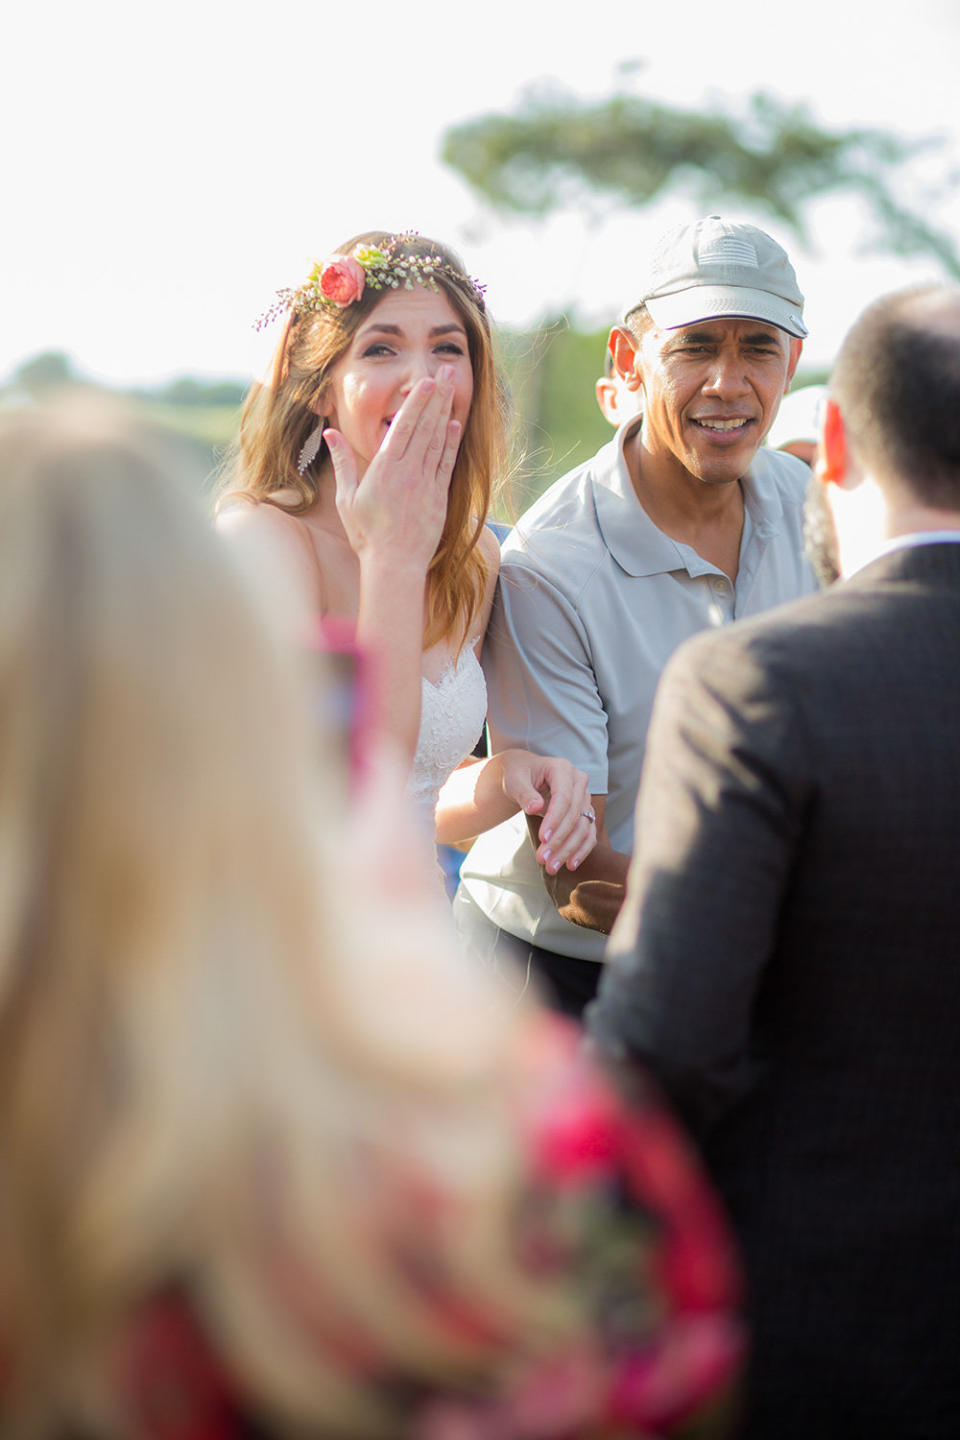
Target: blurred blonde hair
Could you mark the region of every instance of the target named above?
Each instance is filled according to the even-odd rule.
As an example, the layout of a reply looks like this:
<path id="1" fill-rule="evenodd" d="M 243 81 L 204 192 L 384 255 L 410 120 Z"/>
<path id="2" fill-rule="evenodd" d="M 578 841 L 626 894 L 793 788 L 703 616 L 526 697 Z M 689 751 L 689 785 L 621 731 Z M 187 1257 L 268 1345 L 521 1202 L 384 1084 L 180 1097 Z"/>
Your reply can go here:
<path id="1" fill-rule="evenodd" d="M 342 1373 L 328 1336 L 359 1331 L 395 1372 L 425 1386 L 482 1372 L 490 1341 L 446 1329 L 392 1260 L 398 1249 L 426 1248 L 431 1266 L 540 1344 L 565 1323 L 548 1287 L 519 1277 L 509 1241 L 518 1157 L 511 1097 L 520 1009 L 501 1014 L 480 977 L 454 962 L 451 939 L 371 893 L 366 854 L 345 870 L 336 779 L 321 765 L 306 676 L 216 535 L 150 443 L 126 416 L 85 403 L 7 415 L 0 420 L 0 1158 L 0 1431 L 53 1436 L 71 1425 L 122 1435 L 125 1423 L 107 1376 L 130 1314 L 165 1286 L 179 1286 L 257 1408 L 282 1427 L 316 1422 L 362 1436 L 402 1435 L 402 1423 L 369 1375 Z M 422 1204 L 440 1199 L 446 1220 L 424 1229 Z"/>
<path id="2" fill-rule="evenodd" d="M 506 390 L 495 355 L 493 334 L 483 301 L 454 251 L 436 241 L 411 234 L 399 238 L 378 230 L 354 236 L 336 248 L 335 253 L 349 254 L 357 245 L 380 246 L 391 240 L 397 255 L 440 255 L 449 270 L 436 270 L 436 281 L 465 325 L 473 374 L 473 397 L 451 481 L 446 522 L 428 574 L 425 648 L 449 636 L 463 642 L 483 597 L 488 566 L 477 544 L 490 508 L 492 486 L 504 477 L 506 460 Z M 323 443 L 316 461 L 302 475 L 297 468 L 302 445 L 318 424 L 317 410 L 333 368 L 348 348 L 357 329 L 389 291 L 377 291 L 368 285 L 359 300 L 341 309 L 330 307 L 288 315 L 265 382 L 252 387 L 243 411 L 237 448 L 226 464 L 219 505 L 240 498 L 276 503 L 294 515 L 306 513 L 317 501 L 319 465 L 329 452 Z M 279 491 L 294 491 L 295 501 L 276 499 Z"/>

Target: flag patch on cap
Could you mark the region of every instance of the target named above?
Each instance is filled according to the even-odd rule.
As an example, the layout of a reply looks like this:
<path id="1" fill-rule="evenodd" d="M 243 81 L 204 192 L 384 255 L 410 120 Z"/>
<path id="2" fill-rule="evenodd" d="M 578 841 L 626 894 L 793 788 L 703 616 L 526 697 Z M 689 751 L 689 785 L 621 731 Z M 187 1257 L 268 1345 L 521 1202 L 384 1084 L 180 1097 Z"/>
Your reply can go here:
<path id="1" fill-rule="evenodd" d="M 756 268 L 759 264 L 756 248 L 749 241 L 729 235 L 721 235 L 711 239 L 701 246 L 699 252 L 700 263 L 733 264 L 741 264 Z"/>

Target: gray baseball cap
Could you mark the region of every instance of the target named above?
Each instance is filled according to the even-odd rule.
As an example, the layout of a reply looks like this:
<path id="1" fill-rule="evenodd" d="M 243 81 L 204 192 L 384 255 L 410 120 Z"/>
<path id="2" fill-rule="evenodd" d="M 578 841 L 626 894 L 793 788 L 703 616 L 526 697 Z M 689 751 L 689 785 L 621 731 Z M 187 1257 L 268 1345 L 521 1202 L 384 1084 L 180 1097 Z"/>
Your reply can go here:
<path id="1" fill-rule="evenodd" d="M 668 231 L 656 245 L 637 297 L 624 309 L 623 318 L 644 303 L 658 329 L 673 329 L 713 318 L 740 317 L 765 321 L 800 339 L 809 334 L 802 318 L 804 299 L 786 252 L 772 237 L 756 227 L 712 215 Z"/>

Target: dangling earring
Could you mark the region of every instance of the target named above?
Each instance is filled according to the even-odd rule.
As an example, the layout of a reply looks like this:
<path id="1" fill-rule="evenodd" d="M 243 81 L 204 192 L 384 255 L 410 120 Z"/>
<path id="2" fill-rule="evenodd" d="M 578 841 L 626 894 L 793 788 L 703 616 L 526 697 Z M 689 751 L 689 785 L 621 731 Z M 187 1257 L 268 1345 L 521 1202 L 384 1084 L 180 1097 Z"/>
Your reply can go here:
<path id="1" fill-rule="evenodd" d="M 318 424 L 304 442 L 298 457 L 298 473 L 302 476 L 317 457 L 322 443 L 323 433 L 327 423 L 325 417 Z"/>

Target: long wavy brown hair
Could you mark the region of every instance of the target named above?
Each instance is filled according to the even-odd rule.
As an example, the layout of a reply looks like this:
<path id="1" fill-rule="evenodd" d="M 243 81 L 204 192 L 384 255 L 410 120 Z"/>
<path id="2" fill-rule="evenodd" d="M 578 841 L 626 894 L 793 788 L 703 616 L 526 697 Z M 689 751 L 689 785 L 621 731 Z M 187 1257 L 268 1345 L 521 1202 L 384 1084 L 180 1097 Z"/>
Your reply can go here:
<path id="1" fill-rule="evenodd" d="M 482 295 L 455 253 L 437 241 L 417 235 L 396 236 L 379 230 L 356 235 L 336 248 L 336 253 L 349 254 L 358 245 L 390 248 L 395 257 L 439 255 L 444 265 L 435 271 L 436 280 L 465 326 L 473 375 L 473 396 L 450 487 L 446 522 L 428 573 L 425 648 L 452 636 L 462 644 L 482 601 L 488 568 L 478 544 L 489 511 L 492 484 L 503 476 L 506 456 L 506 388 L 496 359 L 493 335 Z M 317 406 L 334 367 L 347 350 L 357 329 L 387 293 L 367 285 L 360 300 L 343 308 L 290 309 L 265 382 L 252 386 L 243 411 L 238 442 L 226 466 L 219 508 L 240 498 L 276 504 L 294 516 L 307 513 L 317 502 L 327 448 L 323 443 L 316 459 L 301 475 L 297 464 L 304 442 L 317 426 Z"/>

